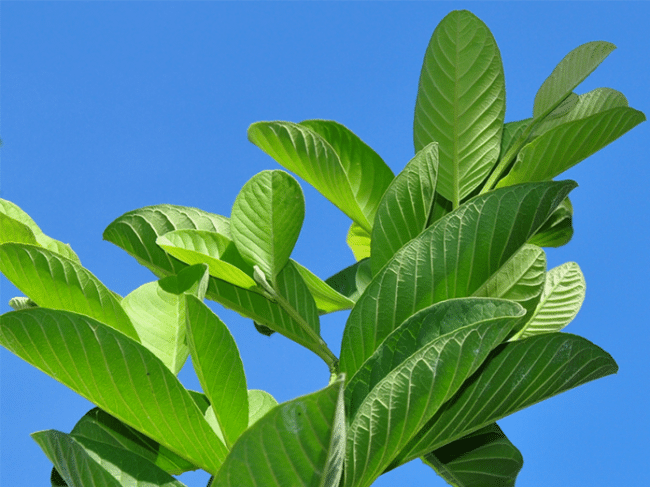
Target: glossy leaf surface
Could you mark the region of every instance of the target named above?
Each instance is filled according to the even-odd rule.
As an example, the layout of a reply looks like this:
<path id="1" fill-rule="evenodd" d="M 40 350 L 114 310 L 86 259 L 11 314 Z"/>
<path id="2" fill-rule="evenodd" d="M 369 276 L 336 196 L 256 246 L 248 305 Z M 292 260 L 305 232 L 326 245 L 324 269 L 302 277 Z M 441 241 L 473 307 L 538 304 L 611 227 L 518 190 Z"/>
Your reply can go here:
<path id="1" fill-rule="evenodd" d="M 235 444 L 221 469 L 214 479 L 213 487 L 250 487 L 254 486 L 275 487 L 322 487 L 337 486 L 343 464 L 345 441 L 345 423 L 343 405 L 343 380 L 337 380 L 323 390 L 283 403 L 274 408 L 247 429 Z"/>
<path id="2" fill-rule="evenodd" d="M 373 279 L 350 313 L 343 336 L 340 365 L 341 371 L 351 376 L 374 351 L 385 337 L 407 318 L 419 310 L 432 304 L 449 298 L 470 296 L 507 262 L 541 226 L 557 206 L 576 185 L 571 181 L 520 185 L 495 191 L 471 199 L 460 208 L 439 220 L 397 252 L 393 258 Z"/>
<path id="3" fill-rule="evenodd" d="M 428 225 L 433 207 L 438 169 L 438 143 L 431 143 L 420 151 L 416 155 L 394 179 L 384 194 L 375 217 L 372 234 L 371 245 L 371 261 L 373 274 L 377 273 L 403 245 L 421 233 Z"/>
<path id="4" fill-rule="evenodd" d="M 216 472 L 227 454 L 227 450 L 206 422 L 191 396 L 169 369 L 147 348 L 109 327 L 86 316 L 65 311 L 36 308 L 0 315 L 0 344 L 32 365 L 46 373 L 120 420 L 145 434 L 194 464 L 210 472 Z"/>
<path id="5" fill-rule="evenodd" d="M 453 11 L 444 18 L 436 28 L 426 51 L 420 79 L 415 111 L 414 128 L 414 139 L 416 152 L 432 142 L 439 142 L 439 169 L 437 191 L 453 203 L 454 208 L 484 180 L 496 163 L 500 152 L 502 126 L 505 114 L 505 81 L 500 53 L 494 38 L 486 25 L 469 11 Z"/>

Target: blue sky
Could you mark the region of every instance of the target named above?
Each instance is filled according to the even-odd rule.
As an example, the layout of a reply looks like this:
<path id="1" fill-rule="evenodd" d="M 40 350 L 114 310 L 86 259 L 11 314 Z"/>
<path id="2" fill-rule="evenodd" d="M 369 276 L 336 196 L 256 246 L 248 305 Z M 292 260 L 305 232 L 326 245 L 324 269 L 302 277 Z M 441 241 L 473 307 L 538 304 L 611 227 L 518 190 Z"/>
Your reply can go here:
<path id="1" fill-rule="evenodd" d="M 619 47 L 578 89 L 579 94 L 602 85 L 624 92 L 632 106 L 649 114 L 650 6 L 644 2 L 477 2 L 357 3 L 3 2 L 1 6 L 1 197 L 13 201 L 30 214 L 47 234 L 71 244 L 85 265 L 109 287 L 122 295 L 155 278 L 124 252 L 101 238 L 104 227 L 123 213 L 147 205 L 166 203 L 193 206 L 228 216 L 237 191 L 254 173 L 279 166 L 246 139 L 247 125 L 260 120 L 334 119 L 346 125 L 381 155 L 395 173 L 413 156 L 412 118 L 422 57 L 434 27 L 452 9 L 467 8 L 489 25 L 500 47 L 506 75 L 508 121 L 530 117 L 535 91 L 568 51 L 593 39 L 611 41 Z M 572 193 L 576 234 L 568 246 L 548 251 L 549 267 L 577 260 L 587 279 L 587 297 L 582 310 L 566 331 L 582 335 L 610 352 L 619 364 L 620 373 L 575 389 L 502 420 L 500 426 L 525 456 L 518 487 L 561 485 L 650 485 L 647 468 L 650 397 L 647 387 L 649 232 L 650 197 L 646 122 L 565 174 L 581 185 Z M 48 485 L 51 465 L 29 434 L 46 428 L 68 431 L 92 405 L 3 349 L 0 353 L 0 484 L 5 485 Z M 249 321 L 216 305 L 214 309 L 231 328 L 243 358 L 249 387 L 269 390 L 280 402 L 322 388 L 328 381 L 326 366 L 314 355 L 280 336 L 259 336 Z M 308 214 L 293 257 L 323 278 L 354 262 L 344 242 L 349 220 L 310 187 L 303 183 Z M 446 485 L 417 460 L 379 479 L 375 485 Z M 346 315 L 339 313 L 322 319 L 323 336 L 337 353 Z M 9 311 L 7 300 L 21 293 L 1 276 L 0 312 Z M 196 473 L 180 477 L 190 487 L 206 485 L 208 475 Z M 180 374 L 187 387 L 199 388 L 188 366 Z"/>

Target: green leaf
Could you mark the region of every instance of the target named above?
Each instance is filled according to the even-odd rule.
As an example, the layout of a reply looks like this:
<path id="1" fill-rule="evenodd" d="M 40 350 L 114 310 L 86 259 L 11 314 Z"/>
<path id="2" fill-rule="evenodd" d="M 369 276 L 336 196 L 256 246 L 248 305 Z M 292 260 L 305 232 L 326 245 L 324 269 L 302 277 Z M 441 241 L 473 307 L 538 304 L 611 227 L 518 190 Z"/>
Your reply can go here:
<path id="1" fill-rule="evenodd" d="M 540 334 L 558 332 L 570 323 L 577 314 L 583 303 L 585 296 L 586 285 L 584 277 L 578 265 L 574 262 L 568 262 L 552 269 L 546 275 L 545 283 L 539 304 L 531 318 L 523 329 L 517 334 L 516 339 L 525 338 Z"/>
<path id="2" fill-rule="evenodd" d="M 355 221 L 351 225 L 346 238 L 346 242 L 350 249 L 351 249 L 356 260 L 360 261 L 371 256 L 371 237 L 370 233 L 360 226 Z"/>
<path id="3" fill-rule="evenodd" d="M 516 478 L 523 465 L 523 458 L 520 452 L 508 439 L 496 423 L 494 423 L 421 457 L 423 462 L 431 467 L 452 486 L 459 487 L 514 487 Z"/>
<path id="4" fill-rule="evenodd" d="M 489 297 L 506 299 L 517 302 L 527 310 L 527 318 L 531 317 L 539 302 L 546 278 L 546 255 L 543 249 L 533 245 L 526 244 L 516 253 L 512 257 L 499 271 L 494 274 L 478 289 L 472 295 L 479 297 Z"/>
<path id="5" fill-rule="evenodd" d="M 159 277 L 175 274 L 187 266 L 171 256 L 156 244 L 156 238 L 175 230 L 188 229 L 199 229 L 218 233 L 230 238 L 230 226 L 228 218 L 189 207 L 169 205 L 156 205 L 142 208 L 128 212 L 113 221 L 104 231 L 103 238 L 123 249 L 136 258 L 138 262 L 151 270 Z"/>
<path id="6" fill-rule="evenodd" d="M 235 342 L 226 325 L 199 299 L 190 295 L 186 295 L 187 342 L 191 352 L 193 365 L 202 388 L 210 402 L 226 442 L 226 446 L 230 447 L 248 426 L 248 395 L 244 370 L 240 355 Z"/>
<path id="7" fill-rule="evenodd" d="M 584 338 L 564 333 L 541 335 L 501 345 L 490 356 L 479 369 L 437 413 L 396 458 L 391 466 L 393 468 L 428 453 L 510 414 L 584 383 L 615 373 L 618 368 L 615 362 L 609 354 Z"/>
<path id="8" fill-rule="evenodd" d="M 502 187 L 527 182 L 550 180 L 615 140 L 634 127 L 645 120 L 645 115 L 641 112 L 628 107 L 619 107 L 565 123 L 549 130 L 525 146 L 519 153 L 516 161 L 510 172 L 498 183 L 497 187 Z"/>
<path id="9" fill-rule="evenodd" d="M 571 94 L 573 90 L 597 68 L 600 63 L 617 47 L 611 43 L 600 41 L 595 41 L 584 44 L 576 48 L 566 55 L 560 63 L 556 66 L 551 74 L 544 82 L 535 96 L 533 115 L 536 120 L 540 120 L 550 113 Z"/>
<path id="10" fill-rule="evenodd" d="M 357 282 L 356 275 L 362 263 L 367 262 L 363 260 L 350 265 L 342 270 L 326 279 L 326 283 L 338 292 L 353 301 L 356 302 L 361 293 L 357 286 Z"/>
<path id="11" fill-rule="evenodd" d="M 36 303 L 30 299 L 26 297 L 15 297 L 10 299 L 8 304 L 12 308 L 17 311 L 22 309 L 26 309 L 38 307 Z"/>
<path id="12" fill-rule="evenodd" d="M 56 469 L 69 487 L 88 487 L 92 486 L 139 487 L 145 485 L 165 487 L 181 487 L 185 486 L 163 470 L 136 454 L 120 448 L 86 438 L 79 438 L 54 430 L 45 430 L 31 435 L 54 464 Z"/>
<path id="13" fill-rule="evenodd" d="M 435 223 L 397 252 L 393 258 L 373 279 L 350 313 L 343 335 L 340 364 L 341 371 L 351 376 L 376 349 L 383 339 L 408 317 L 433 303 L 456 297 L 470 296 L 477 290 L 511 258 L 541 226 L 559 204 L 576 185 L 574 181 L 562 181 L 520 185 L 495 191 L 473 198 Z"/>
<path id="14" fill-rule="evenodd" d="M 136 454 L 172 475 L 178 475 L 184 472 L 198 469 L 194 465 L 169 450 L 147 436 L 122 422 L 99 408 L 93 408 L 80 419 L 69 434 L 76 439 L 85 438 L 111 446 L 124 449 Z"/>
<path id="15" fill-rule="evenodd" d="M 240 254 L 251 266 L 257 265 L 272 282 L 288 261 L 302 227 L 305 210 L 303 193 L 297 181 L 289 174 L 280 170 L 266 171 L 256 175 L 243 186 L 234 203 L 230 223 L 232 238 Z"/>
<path id="16" fill-rule="evenodd" d="M 335 122 L 320 120 L 310 120 L 298 124 L 287 122 L 260 122 L 252 124 L 248 130 L 248 139 L 277 161 L 282 166 L 298 175 L 313 186 L 322 194 L 369 233 L 376 209 L 383 193 L 393 178 L 392 172 L 379 156 L 347 128 Z"/>
<path id="17" fill-rule="evenodd" d="M 343 379 L 339 379 L 322 390 L 281 404 L 270 411 L 246 430 L 235 444 L 213 482 L 212 487 L 247 487 L 251 486 L 278 487 L 337 487 L 341 474 L 345 450 L 345 423 L 343 403 Z"/>
<path id="18" fill-rule="evenodd" d="M 133 291 L 122 300 L 122 306 L 134 325 L 142 344 L 150 350 L 176 375 L 180 372 L 189 354 L 189 350 L 186 340 L 186 332 L 185 299 L 183 294 L 187 292 L 192 293 L 203 299 L 207 288 L 208 276 L 206 266 L 199 264 L 180 271 L 178 275 L 164 278 L 156 282 L 147 283 Z"/>
<path id="19" fill-rule="evenodd" d="M 33 245 L 38 245 L 33 232 L 28 226 L 0 212 L 0 243 L 12 242 L 17 243 L 21 243 Z"/>
<path id="20" fill-rule="evenodd" d="M 505 80 L 500 53 L 495 40 L 487 26 L 470 11 L 451 11 L 436 28 L 426 51 L 420 79 L 415 111 L 414 128 L 414 139 L 416 152 L 435 140 L 439 145 L 439 168 L 437 190 L 443 197 L 451 201 L 454 208 L 484 181 L 498 160 L 505 112 Z"/>
<path id="21" fill-rule="evenodd" d="M 114 294 L 91 273 L 77 262 L 66 258 L 50 250 L 35 246 L 12 243 L 0 244 L 0 270 L 11 282 L 40 307 L 66 310 L 87 315 L 138 341 L 139 337 L 131 321 Z"/>
<path id="22" fill-rule="evenodd" d="M 528 119 L 505 123 L 503 129 L 500 154 L 502 158 L 504 156 L 517 140 L 521 137 L 532 121 L 532 117 Z"/>
<path id="23" fill-rule="evenodd" d="M 202 230 L 194 230 L 186 229 L 169 232 L 156 239 L 156 243 L 172 256 L 189 265 L 204 264 L 208 266 L 210 275 L 246 289 L 256 289 L 258 285 L 253 278 L 253 268 L 245 262 L 230 239 L 218 233 Z"/>
<path id="24" fill-rule="evenodd" d="M 306 268 L 292 260 L 293 265 L 300 274 L 313 297 L 317 306 L 319 314 L 325 314 L 333 312 L 352 308 L 355 302 L 337 291 Z"/>
<path id="25" fill-rule="evenodd" d="M 540 229 L 528 242 L 541 247 L 559 247 L 568 243 L 571 239 L 574 232 L 572 224 L 573 208 L 568 196 L 556 209 L 548 220 Z"/>
<path id="26" fill-rule="evenodd" d="M 373 274 L 377 273 L 403 245 L 421 233 L 428 225 L 434 201 L 438 166 L 438 143 L 431 143 L 418 152 L 392 182 L 386 191 L 381 201 L 374 220 L 371 243 L 372 269 Z"/>
<path id="27" fill-rule="evenodd" d="M 79 258 L 69 245 L 65 244 L 46 235 L 43 232 L 29 215 L 16 205 L 8 200 L 0 199 L 0 214 L 4 215 L 18 222 L 23 224 L 30 229 L 34 236 L 37 245 L 59 254 L 72 260 L 80 264 Z M 22 240 L 17 243 L 24 243 L 31 244 L 31 241 Z M 4 229 L 0 232 L 4 233 Z M 26 238 L 32 240 L 28 237 Z"/>
<path id="28" fill-rule="evenodd" d="M 368 487 L 390 464 L 394 458 L 447 400 L 455 394 L 464 382 L 481 364 L 492 350 L 504 340 L 525 312 L 519 305 L 506 301 L 472 298 L 463 298 L 438 303 L 412 316 L 393 332 L 354 376 L 346 389 L 346 403 L 349 395 L 350 401 L 349 415 L 352 419 L 348 430 L 345 487 Z"/>
<path id="29" fill-rule="evenodd" d="M 279 301 L 284 304 L 283 308 L 289 312 L 292 316 L 294 323 L 300 324 L 299 328 L 292 327 L 290 332 L 296 335 L 293 339 L 296 341 L 300 340 L 304 341 L 322 343 L 322 339 L 319 338 L 320 328 L 320 324 L 318 312 L 315 301 L 296 266 L 290 260 L 277 277 L 277 295 L 274 297 Z M 283 331 L 277 330 L 286 335 L 287 330 Z M 294 310 L 297 315 L 292 314 Z"/>
<path id="30" fill-rule="evenodd" d="M 218 470 L 228 452 L 206 422 L 191 396 L 174 375 L 155 355 L 142 345 L 109 327 L 84 315 L 58 310 L 35 308 L 35 309 L 11 312 L 0 316 L 0 344 L 35 367 L 49 375 L 120 420 L 148 436 L 195 465 L 213 473 Z"/>
<path id="31" fill-rule="evenodd" d="M 248 390 L 249 416 L 248 425 L 251 426 L 255 423 L 278 404 L 271 394 L 265 391 L 259 390 Z"/>

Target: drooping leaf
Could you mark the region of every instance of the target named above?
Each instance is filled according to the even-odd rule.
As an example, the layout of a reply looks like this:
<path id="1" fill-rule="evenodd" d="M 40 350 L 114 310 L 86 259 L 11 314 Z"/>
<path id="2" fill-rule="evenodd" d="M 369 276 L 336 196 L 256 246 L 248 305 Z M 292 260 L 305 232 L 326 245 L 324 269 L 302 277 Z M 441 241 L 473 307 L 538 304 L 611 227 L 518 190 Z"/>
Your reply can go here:
<path id="1" fill-rule="evenodd" d="M 546 255 L 543 249 L 533 245 L 526 244 L 497 272 L 490 277 L 482 286 L 473 293 L 474 296 L 506 299 L 517 302 L 527 310 L 527 316 L 530 317 L 536 308 L 543 290 L 546 277 Z"/>
<path id="2" fill-rule="evenodd" d="M 160 487 L 184 487 L 184 485 L 160 468 L 136 454 L 118 447 L 99 442 L 83 437 L 79 438 L 54 430 L 45 430 L 31 435 L 54 464 L 56 469 L 69 487 L 140 487 L 146 485 Z"/>
<path id="3" fill-rule="evenodd" d="M 197 469 L 197 467 L 147 436 L 122 422 L 99 408 L 93 408 L 80 419 L 69 434 L 75 438 L 86 438 L 112 446 L 128 450 L 147 460 L 172 475 L 178 475 L 184 472 Z"/>
<path id="4" fill-rule="evenodd" d="M 346 238 L 346 242 L 350 249 L 351 249 L 356 260 L 360 261 L 371 256 L 371 234 L 355 222 L 354 221 L 351 225 Z"/>
<path id="5" fill-rule="evenodd" d="M 535 97 L 533 115 L 536 120 L 540 120 L 550 113 L 571 94 L 573 90 L 597 68 L 600 63 L 617 47 L 611 43 L 600 41 L 595 41 L 584 44 L 576 48 L 566 55 L 540 87 Z"/>
<path id="6" fill-rule="evenodd" d="M 46 235 L 43 232 L 30 216 L 15 204 L 7 200 L 0 199 L 0 214 L 4 215 L 18 222 L 23 224 L 30 229 L 34 236 L 37 245 L 52 251 L 79 263 L 80 262 L 78 257 L 68 244 L 65 244 Z M 17 243 L 25 243 L 30 244 L 30 241 L 22 240 Z"/>
<path id="7" fill-rule="evenodd" d="M 207 289 L 208 278 L 206 266 L 199 264 L 185 269 L 174 276 L 169 276 L 158 281 L 145 284 L 136 289 L 124 298 L 121 304 L 134 325 L 142 344 L 150 350 L 176 375 L 180 372 L 189 354 L 189 350 L 186 340 L 185 298 L 183 294 L 187 292 L 192 293 L 202 299 Z"/>
<path id="8" fill-rule="evenodd" d="M 461 201 L 483 182 L 498 160 L 505 112 L 505 80 L 500 53 L 495 40 L 487 26 L 470 11 L 453 11 L 444 18 L 436 28 L 426 51 L 420 79 L 415 110 L 414 129 L 414 139 L 416 152 L 434 141 L 439 143 L 439 169 L 437 191 L 457 207 Z"/>
<path id="9" fill-rule="evenodd" d="M 105 230 L 103 234 L 104 239 L 116 245 L 135 257 L 137 261 L 151 270 L 159 277 L 177 273 L 186 266 L 167 253 L 156 244 L 156 239 L 160 236 L 175 230 L 186 229 L 193 229 L 204 230 L 218 233 L 230 238 L 230 227 L 228 218 L 193 208 L 166 204 L 146 207 L 128 212 L 114 220 Z"/>
<path id="10" fill-rule="evenodd" d="M 433 303 L 452 298 L 470 296 L 478 289 L 510 259 L 541 226 L 559 204 L 576 185 L 573 181 L 562 181 L 520 185 L 495 191 L 473 198 L 451 213 L 439 220 L 397 252 L 393 258 L 373 279 L 350 313 L 343 335 L 340 363 L 341 371 L 351 376 L 374 351 L 384 338 L 408 317 Z"/>
<path id="11" fill-rule="evenodd" d="M 249 414 L 248 425 L 251 426 L 255 423 L 278 404 L 271 394 L 265 391 L 259 390 L 248 390 Z"/>
<path id="12" fill-rule="evenodd" d="M 202 388 L 210 402 L 226 442 L 226 446 L 230 447 L 248 426 L 248 394 L 244 369 L 237 346 L 226 325 L 199 299 L 190 295 L 186 295 L 187 342 L 191 352 L 193 365 Z"/>
<path id="13" fill-rule="evenodd" d="M 474 298 L 462 298 L 438 303 L 414 315 L 392 333 L 354 376 L 346 389 L 346 403 L 349 396 L 351 422 L 348 430 L 345 487 L 367 487 L 389 466 L 393 459 L 436 412 L 460 387 L 463 383 L 481 364 L 495 347 L 502 342 L 525 312 L 518 304 L 507 301 Z"/>
<path id="14" fill-rule="evenodd" d="M 301 229 L 305 214 L 304 197 L 298 182 L 289 174 L 280 170 L 259 172 L 242 187 L 233 205 L 230 226 L 233 241 L 242 257 L 252 266 L 257 265 L 265 274 L 272 282 L 288 261 Z"/>
<path id="15" fill-rule="evenodd" d="M 540 334 L 558 332 L 571 322 L 577 314 L 585 298 L 586 283 L 583 275 L 578 265 L 574 262 L 568 262 L 552 269 L 546 275 L 545 283 L 540 301 L 531 318 L 517 335 L 516 339 L 525 338 Z"/>
<path id="16" fill-rule="evenodd" d="M 169 254 L 188 265 L 201 264 L 208 265 L 210 275 L 246 289 L 254 289 L 258 287 L 252 276 L 253 268 L 245 262 L 230 239 L 220 234 L 203 230 L 196 230 L 185 229 L 170 232 L 156 239 L 156 243 Z"/>
<path id="17" fill-rule="evenodd" d="M 0 244 L 0 271 L 19 289 L 39 306 L 76 312 L 92 317 L 137 341 L 139 337 L 131 321 L 114 294 L 89 271 L 76 262 L 47 249 L 36 246 L 12 243 Z"/>
<path id="18" fill-rule="evenodd" d="M 343 403 L 343 380 L 339 379 L 322 390 L 281 404 L 271 410 L 246 430 L 235 444 L 213 482 L 211 487 L 252 487 L 256 486 L 275 487 L 336 487 L 340 479 L 345 451 L 345 423 Z"/>
<path id="19" fill-rule="evenodd" d="M 292 260 L 293 265 L 300 274 L 308 288 L 314 299 L 317 307 L 320 314 L 325 314 L 333 312 L 352 308 L 354 302 L 333 288 L 314 274 L 308 269 Z"/>
<path id="20" fill-rule="evenodd" d="M 572 224 L 573 212 L 573 208 L 570 199 L 567 197 L 556 209 L 548 220 L 540 229 L 528 242 L 541 247 L 559 247 L 568 243 L 571 239 L 574 232 Z"/>
<path id="21" fill-rule="evenodd" d="M 499 346 L 469 380 L 465 382 L 455 396 L 446 403 L 396 458 L 391 466 L 393 468 L 428 453 L 510 414 L 584 383 L 615 373 L 618 368 L 615 362 L 609 354 L 584 338 L 564 333 L 539 335 Z"/>
<path id="22" fill-rule="evenodd" d="M 523 465 L 523 458 L 520 452 L 508 439 L 496 423 L 485 427 L 434 451 L 422 457 L 422 461 L 431 467 L 451 485 L 458 487 L 514 487 L 516 478 Z"/>
<path id="23" fill-rule="evenodd" d="M 227 454 L 227 450 L 206 422 L 191 396 L 169 369 L 148 349 L 110 327 L 84 315 L 58 310 L 36 308 L 8 313 L 0 316 L 0 344 L 35 367 L 56 379 L 110 414 L 153 439 L 193 464 L 210 472 L 216 472 Z"/>
<path id="24" fill-rule="evenodd" d="M 322 194 L 369 233 L 377 206 L 384 191 L 394 176 L 392 172 L 376 153 L 345 127 L 333 121 L 306 121 L 299 124 L 288 122 L 258 122 L 251 125 L 248 130 L 248 139 L 277 161 L 282 166 L 295 173 L 313 186 Z"/>
<path id="25" fill-rule="evenodd" d="M 373 274 L 377 273 L 403 245 L 421 233 L 428 225 L 434 201 L 438 166 L 438 143 L 431 143 L 418 152 L 415 156 L 395 178 L 384 194 L 377 211 L 373 225 L 371 244 L 371 261 Z"/>
<path id="26" fill-rule="evenodd" d="M 619 107 L 565 123 L 549 130 L 528 144 L 520 151 L 516 161 L 510 172 L 498 183 L 497 187 L 502 187 L 527 182 L 550 180 L 615 140 L 634 127 L 645 120 L 645 115 L 637 110 L 627 107 Z"/>

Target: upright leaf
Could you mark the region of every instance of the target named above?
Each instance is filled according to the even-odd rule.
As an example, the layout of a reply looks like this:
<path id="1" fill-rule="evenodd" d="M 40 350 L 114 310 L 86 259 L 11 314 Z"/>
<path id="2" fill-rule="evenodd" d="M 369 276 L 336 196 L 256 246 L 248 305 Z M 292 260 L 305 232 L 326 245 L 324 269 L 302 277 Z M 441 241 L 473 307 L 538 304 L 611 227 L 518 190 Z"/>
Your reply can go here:
<path id="1" fill-rule="evenodd" d="M 47 249 L 36 246 L 12 243 L 0 244 L 0 271 L 19 289 L 41 307 L 72 311 L 92 317 L 137 341 L 139 337 L 131 321 L 114 294 L 89 271 L 76 262 Z"/>
<path id="2" fill-rule="evenodd" d="M 438 168 L 438 143 L 431 143 L 420 151 L 416 155 L 396 177 L 385 192 L 378 209 L 373 226 L 371 245 L 371 257 L 372 271 L 375 275 L 391 257 L 406 243 L 417 236 L 427 227 L 433 208 Z"/>
<path id="3" fill-rule="evenodd" d="M 562 101 L 566 99 L 579 84 L 597 68 L 600 63 L 617 47 L 611 43 L 600 41 L 595 41 L 584 44 L 576 48 L 566 55 L 540 87 L 535 97 L 533 112 L 534 119 L 540 120 L 553 111 Z"/>
<path id="4" fill-rule="evenodd" d="M 192 356 L 192 362 L 202 388 L 210 402 L 226 442 L 226 446 L 230 447 L 248 426 L 248 393 L 243 365 L 235 342 L 227 327 L 203 302 L 191 295 L 186 295 L 187 340 Z"/>
<path id="5" fill-rule="evenodd" d="M 205 420 L 190 394 L 167 367 L 145 347 L 111 328 L 84 315 L 58 310 L 37 308 L 12 312 L 0 316 L 0 344 L 32 365 L 46 373 L 120 420 L 157 441 L 193 464 L 215 474 L 225 458 L 227 450 Z"/>
<path id="6" fill-rule="evenodd" d="M 277 161 L 282 166 L 295 173 L 313 186 L 322 194 L 369 233 L 377 206 L 384 191 L 394 176 L 387 165 L 365 144 L 355 135 L 342 125 L 329 121 L 307 121 L 299 124 L 288 122 L 259 122 L 251 125 L 248 130 L 248 139 Z"/>
<path id="7" fill-rule="evenodd" d="M 571 239 L 574 232 L 572 224 L 573 214 L 573 207 L 568 196 L 556 209 L 547 221 L 529 241 L 529 243 L 542 247 L 558 247 L 567 244 Z"/>
<path id="8" fill-rule="evenodd" d="M 547 273 L 543 290 L 540 301 L 531 318 L 515 338 L 524 338 L 540 334 L 558 332 L 571 322 L 577 314 L 583 303 L 585 296 L 586 285 L 584 277 L 578 265 L 574 262 L 568 262 L 552 269 Z"/>
<path id="9" fill-rule="evenodd" d="M 293 262 L 288 262 L 277 277 L 277 294 L 276 299 L 282 302 L 286 302 L 285 309 L 290 310 L 290 314 L 297 312 L 298 316 L 294 317 L 295 321 L 301 323 L 301 334 L 308 336 L 310 340 L 315 340 L 322 341 L 319 336 L 320 332 L 320 324 L 318 312 L 315 301 L 296 266 Z"/>
<path id="10" fill-rule="evenodd" d="M 186 318 L 184 293 L 191 293 L 203 300 L 207 287 L 208 279 L 207 270 L 204 265 L 199 264 L 185 269 L 174 276 L 169 276 L 158 281 L 145 284 L 132 292 L 122 300 L 122 305 L 134 325 L 142 344 L 150 350 L 176 375 L 180 372 L 189 354 L 189 350 L 186 340 Z"/>
<path id="11" fill-rule="evenodd" d="M 252 487 L 256 486 L 275 487 L 334 487 L 338 485 L 343 464 L 345 443 L 345 423 L 343 403 L 343 380 L 339 379 L 322 390 L 281 404 L 274 408 L 248 428 L 234 445 L 223 466 L 215 477 L 212 487 Z"/>
<path id="12" fill-rule="evenodd" d="M 422 461 L 431 467 L 451 485 L 458 487 L 514 487 L 516 478 L 523 465 L 523 458 L 520 452 L 508 439 L 495 422 L 422 457 Z"/>
<path id="13" fill-rule="evenodd" d="M 355 222 L 354 221 L 351 225 L 346 238 L 346 242 L 350 249 L 351 249 L 356 260 L 360 261 L 371 256 L 371 234 Z"/>
<path id="14" fill-rule="evenodd" d="M 341 370 L 351 376 L 374 351 L 387 335 L 412 314 L 436 302 L 456 297 L 470 296 L 506 263 L 542 225 L 557 206 L 576 185 L 573 181 L 562 181 L 520 185 L 495 191 L 473 198 L 456 210 L 439 220 L 397 252 L 373 279 L 350 313 L 343 335 L 340 364 Z"/>
<path id="15" fill-rule="evenodd" d="M 487 26 L 470 11 L 453 11 L 444 18 L 436 28 L 426 51 L 416 101 L 414 125 L 414 139 L 416 152 L 435 140 L 439 145 L 439 169 L 437 191 L 445 198 L 451 201 L 455 208 L 483 182 L 498 160 L 505 112 L 505 81 L 500 53 L 493 37 Z"/>
<path id="16" fill-rule="evenodd" d="M 366 260 L 362 260 L 345 268 L 328 278 L 325 282 L 334 289 L 341 294 L 356 302 L 362 291 L 358 288 L 356 276 L 362 265 L 368 261 Z"/>
<path id="17" fill-rule="evenodd" d="M 251 265 L 257 265 L 272 282 L 288 261 L 301 229 L 305 214 L 304 197 L 298 182 L 286 172 L 279 170 L 272 171 L 263 171 L 256 175 L 243 186 L 233 205 L 230 226 L 233 240 L 240 254 Z"/>

